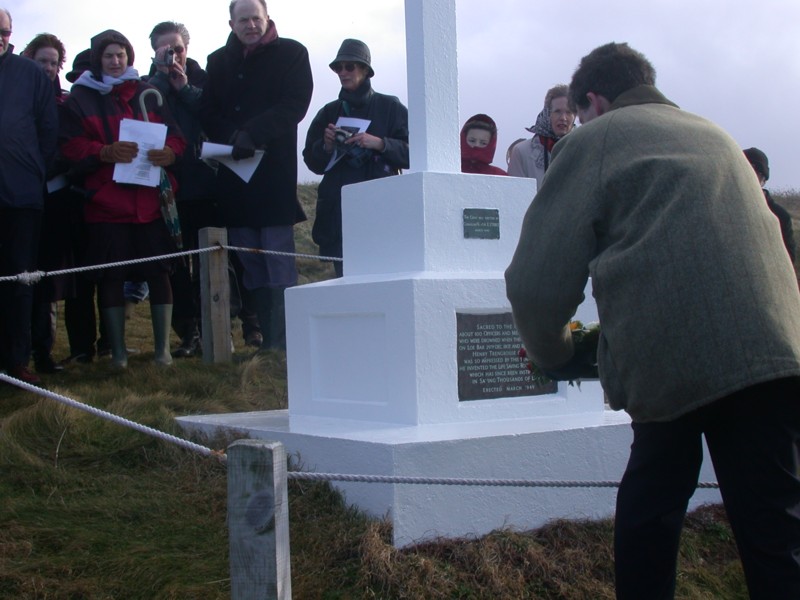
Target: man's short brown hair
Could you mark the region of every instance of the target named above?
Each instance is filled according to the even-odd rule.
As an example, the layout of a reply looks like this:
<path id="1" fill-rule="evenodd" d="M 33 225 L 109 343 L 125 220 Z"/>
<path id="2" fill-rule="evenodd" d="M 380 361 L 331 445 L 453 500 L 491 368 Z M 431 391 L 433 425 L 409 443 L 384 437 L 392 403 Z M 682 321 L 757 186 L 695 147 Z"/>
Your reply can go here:
<path id="1" fill-rule="evenodd" d="M 591 92 L 604 97 L 611 103 L 622 93 L 640 85 L 655 85 L 656 70 L 643 54 L 633 49 L 626 43 L 617 43 L 613 42 L 597 48 L 583 58 L 573 75 L 569 88 L 569 96 L 571 103 L 580 108 L 585 109 L 589 107 L 588 93 Z"/>

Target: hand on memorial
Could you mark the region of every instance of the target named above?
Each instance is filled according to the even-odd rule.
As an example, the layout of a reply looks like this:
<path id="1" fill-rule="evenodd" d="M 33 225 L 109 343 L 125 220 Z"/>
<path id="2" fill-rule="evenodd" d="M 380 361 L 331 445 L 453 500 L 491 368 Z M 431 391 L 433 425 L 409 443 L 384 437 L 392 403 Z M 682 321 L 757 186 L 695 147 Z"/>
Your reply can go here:
<path id="1" fill-rule="evenodd" d="M 231 155 L 234 160 L 239 160 L 253 157 L 255 153 L 255 144 L 250 135 L 245 131 L 241 130 L 236 133 L 232 146 L 233 146 Z"/>
<path id="2" fill-rule="evenodd" d="M 109 145 L 103 146 L 100 151 L 100 161 L 110 163 L 131 163 L 138 153 L 138 146 L 135 142 L 123 141 L 118 141 Z"/>
<path id="3" fill-rule="evenodd" d="M 155 149 L 148 151 L 147 156 L 148 160 L 155 166 L 162 167 L 166 167 L 172 165 L 176 160 L 176 156 L 173 150 L 170 147 L 166 146 L 160 150 Z"/>

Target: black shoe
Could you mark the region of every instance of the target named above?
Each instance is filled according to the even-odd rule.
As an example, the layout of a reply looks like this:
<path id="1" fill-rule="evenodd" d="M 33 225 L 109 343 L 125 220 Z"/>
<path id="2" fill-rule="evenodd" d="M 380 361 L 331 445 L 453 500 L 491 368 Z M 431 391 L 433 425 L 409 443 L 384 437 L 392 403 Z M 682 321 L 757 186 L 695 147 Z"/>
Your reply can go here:
<path id="1" fill-rule="evenodd" d="M 179 347 L 172 351 L 172 356 L 176 358 L 190 358 L 198 355 L 202 353 L 200 342 L 200 338 L 197 336 L 191 336 L 183 340 Z"/>
<path id="2" fill-rule="evenodd" d="M 261 331 L 257 330 L 251 330 L 245 337 L 245 344 L 251 347 L 260 348 L 263 343 L 263 337 Z"/>
<path id="3" fill-rule="evenodd" d="M 59 365 L 66 365 L 72 362 L 83 364 L 89 364 L 93 362 L 93 356 L 88 353 L 80 353 L 78 354 L 72 354 L 60 361 Z"/>
<path id="4" fill-rule="evenodd" d="M 46 373 L 51 374 L 58 373 L 64 370 L 64 366 L 54 361 L 51 354 L 38 358 L 34 359 L 35 369 L 37 373 Z"/>

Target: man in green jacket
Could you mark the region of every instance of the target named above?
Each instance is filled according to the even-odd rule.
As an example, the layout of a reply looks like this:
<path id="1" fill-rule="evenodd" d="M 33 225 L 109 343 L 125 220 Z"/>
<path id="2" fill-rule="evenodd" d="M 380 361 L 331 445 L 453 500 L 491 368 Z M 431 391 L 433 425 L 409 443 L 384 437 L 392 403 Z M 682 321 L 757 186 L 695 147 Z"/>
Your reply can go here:
<path id="1" fill-rule="evenodd" d="M 600 378 L 612 409 L 625 409 L 632 417 L 633 439 L 630 458 L 618 492 L 615 534 L 617 598 L 671 598 L 674 594 L 679 537 L 685 512 L 698 480 L 705 436 L 753 598 L 800 599 L 800 293 L 775 220 L 763 200 L 753 172 L 735 141 L 711 122 L 681 110 L 655 89 L 655 70 L 643 55 L 622 43 L 602 46 L 583 58 L 571 81 L 570 95 L 583 125 L 555 145 L 552 164 L 524 220 L 519 246 L 506 273 L 507 292 L 517 326 L 531 360 L 558 379 L 576 379 L 594 359 L 574 352 L 568 324 L 582 300 L 587 277 L 591 277 L 602 329 L 597 358 Z"/>

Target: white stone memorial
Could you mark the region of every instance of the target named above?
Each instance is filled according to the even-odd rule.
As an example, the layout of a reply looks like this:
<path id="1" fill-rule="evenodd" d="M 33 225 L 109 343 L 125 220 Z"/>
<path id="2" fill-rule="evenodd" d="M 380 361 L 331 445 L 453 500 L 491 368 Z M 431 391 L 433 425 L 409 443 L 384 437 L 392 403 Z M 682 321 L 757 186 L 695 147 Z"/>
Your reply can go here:
<path id="1" fill-rule="evenodd" d="M 520 344 L 511 319 L 503 275 L 516 246 L 523 216 L 535 193 L 536 180 L 460 173 L 455 0 L 406 0 L 411 160 L 411 173 L 350 186 L 343 190 L 344 277 L 286 290 L 289 410 L 180 418 L 182 426 L 211 434 L 222 428 L 246 432 L 249 436 L 282 442 L 304 470 L 332 473 L 451 478 L 599 481 L 619 481 L 627 460 L 631 436 L 627 415 L 607 410 L 598 382 L 536 390 L 516 353 Z M 437 537 L 478 536 L 503 526 L 529 530 L 555 518 L 599 518 L 613 515 L 616 487 L 500 487 L 334 482 L 349 501 L 375 516 L 390 518 L 395 544 L 399 546 Z M 598 320 L 589 288 L 576 317 L 586 322 Z M 696 493 L 692 505 L 719 500 L 718 492 L 706 490 Z M 713 471 L 705 466 L 700 479 L 714 480 Z"/>

